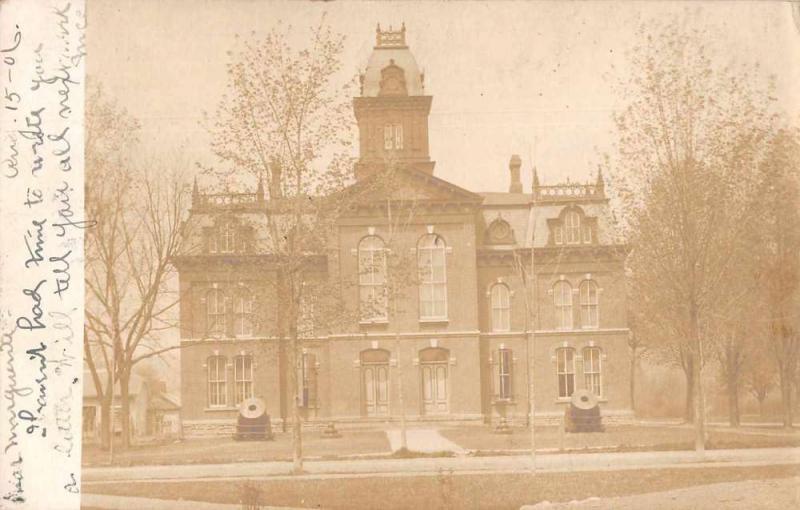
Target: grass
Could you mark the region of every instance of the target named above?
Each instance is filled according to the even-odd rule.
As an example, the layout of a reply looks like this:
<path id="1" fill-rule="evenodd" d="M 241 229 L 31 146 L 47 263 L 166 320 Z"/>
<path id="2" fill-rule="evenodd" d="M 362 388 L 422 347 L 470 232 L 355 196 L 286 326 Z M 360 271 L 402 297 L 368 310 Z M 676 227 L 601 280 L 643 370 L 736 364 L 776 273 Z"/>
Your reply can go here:
<path id="1" fill-rule="evenodd" d="M 292 458 L 291 434 L 277 434 L 275 441 L 235 441 L 229 437 L 190 440 L 157 444 L 137 445 L 126 451 L 116 453 L 114 465 L 204 464 L 288 460 Z M 557 427 L 536 427 L 536 444 L 538 450 L 603 451 L 660 451 L 693 449 L 693 431 L 688 427 L 636 426 L 609 426 L 604 433 L 560 434 Z M 324 439 L 319 432 L 303 434 L 303 450 L 305 458 L 339 459 L 357 456 L 392 458 L 407 458 L 452 456 L 452 452 L 437 452 L 427 453 L 404 451 L 392 453 L 385 432 L 375 429 L 341 430 L 342 438 Z M 504 435 L 495 434 L 489 427 L 465 426 L 439 429 L 443 436 L 478 456 L 517 453 L 530 449 L 530 437 L 527 429 L 515 428 L 512 434 Z M 800 433 L 776 433 L 775 429 L 743 428 L 739 431 L 711 429 L 709 436 L 708 449 L 800 446 Z M 92 445 L 84 445 L 83 462 L 86 466 L 108 466 L 108 453 Z"/>
<path id="2" fill-rule="evenodd" d="M 536 449 L 558 449 L 604 451 L 626 451 L 649 450 L 659 451 L 693 449 L 694 445 L 694 430 L 683 427 L 670 427 L 632 426 L 609 426 L 603 433 L 560 433 L 558 427 L 552 426 L 535 427 Z M 529 429 L 519 428 L 513 429 L 513 433 L 504 435 L 493 433 L 491 429 L 484 427 L 459 427 L 439 430 L 444 437 L 467 449 L 476 451 L 476 455 L 487 455 L 529 449 L 531 443 Z M 771 434 L 767 431 L 747 429 L 747 433 L 728 430 L 710 430 L 707 447 L 711 449 L 800 446 L 800 434 L 793 436 Z"/>
<path id="3" fill-rule="evenodd" d="M 406 508 L 445 509 L 475 508 L 504 510 L 544 501 L 567 501 L 595 496 L 609 497 L 669 490 L 719 482 L 792 477 L 800 474 L 800 466 L 766 466 L 762 467 L 729 467 L 589 472 L 522 474 L 440 474 L 436 476 L 413 476 L 310 479 L 282 479 L 245 482 L 260 491 L 260 503 L 268 505 L 356 510 L 378 508 L 390 510 Z M 84 486 L 84 492 L 169 499 L 180 499 L 238 504 L 244 483 L 227 481 L 173 482 L 123 483 Z"/>
<path id="4" fill-rule="evenodd" d="M 236 441 L 229 437 L 195 439 L 176 442 L 132 446 L 129 450 L 115 453 L 114 465 L 128 466 L 135 465 L 202 464 L 288 460 L 292 458 L 291 434 L 276 434 L 274 441 Z M 342 437 L 334 439 L 322 438 L 320 433 L 305 433 L 303 439 L 303 451 L 305 457 L 331 459 L 349 455 L 390 455 L 390 445 L 384 432 L 379 430 L 342 431 Z M 108 465 L 108 452 L 101 450 L 97 445 L 83 445 L 83 466 L 99 466 Z"/>

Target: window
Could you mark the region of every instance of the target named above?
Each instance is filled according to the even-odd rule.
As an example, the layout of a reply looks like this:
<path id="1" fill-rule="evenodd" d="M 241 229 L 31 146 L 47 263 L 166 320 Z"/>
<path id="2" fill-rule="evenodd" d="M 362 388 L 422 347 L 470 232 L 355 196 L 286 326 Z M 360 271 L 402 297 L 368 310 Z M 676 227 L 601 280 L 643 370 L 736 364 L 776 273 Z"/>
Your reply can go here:
<path id="1" fill-rule="evenodd" d="M 387 302 L 385 245 L 382 239 L 374 235 L 363 238 L 358 246 L 360 309 L 361 321 L 380 321 L 387 320 L 388 306 Z"/>
<path id="2" fill-rule="evenodd" d="M 584 328 L 597 328 L 599 324 L 598 288 L 596 283 L 591 280 L 587 280 L 581 283 L 580 288 L 581 320 L 581 326 Z"/>
<path id="3" fill-rule="evenodd" d="M 513 398 L 512 387 L 512 371 L 513 361 L 512 350 L 505 348 L 500 348 L 497 352 L 495 387 L 495 399 L 500 400 L 510 400 Z"/>
<path id="4" fill-rule="evenodd" d="M 560 348 L 556 350 L 557 366 L 558 390 L 558 398 L 569 398 L 575 390 L 575 369 L 574 348 Z"/>
<path id="5" fill-rule="evenodd" d="M 315 297 L 310 290 L 310 286 L 304 283 L 304 289 L 300 298 L 299 311 L 297 319 L 297 333 L 299 338 L 313 338 L 316 332 L 315 327 Z"/>
<path id="6" fill-rule="evenodd" d="M 253 397 L 253 359 L 252 355 L 239 355 L 234 358 L 234 371 L 235 393 L 234 403 L 238 405 L 245 400 Z"/>
<path id="7" fill-rule="evenodd" d="M 433 234 L 428 234 L 419 241 L 417 253 L 420 282 L 420 319 L 446 319 L 447 315 L 446 282 L 446 263 L 445 259 L 446 249 L 445 242 L 440 236 Z"/>
<path id="8" fill-rule="evenodd" d="M 206 296 L 207 323 L 206 328 L 208 335 L 224 335 L 226 331 L 226 324 L 225 295 L 221 290 L 215 289 L 211 289 Z"/>
<path id="9" fill-rule="evenodd" d="M 298 405 L 305 408 L 313 408 L 317 406 L 317 380 L 316 357 L 313 353 L 303 352 L 301 356 L 298 371 L 298 383 L 299 388 Z"/>
<path id="10" fill-rule="evenodd" d="M 254 329 L 253 296 L 248 290 L 244 289 L 237 293 L 234 303 L 234 335 L 239 336 L 252 336 Z"/>
<path id="11" fill-rule="evenodd" d="M 583 228 L 583 242 L 587 244 L 591 244 L 592 242 L 592 229 L 590 225 L 584 225 Z"/>
<path id="12" fill-rule="evenodd" d="M 581 242 L 581 234 L 580 215 L 575 211 L 568 211 L 565 217 L 566 241 L 569 244 L 577 244 Z"/>
<path id="13" fill-rule="evenodd" d="M 91 436 L 95 434 L 96 430 L 96 406 L 84 406 L 82 409 L 82 422 L 83 426 L 82 428 L 84 436 Z"/>
<path id="14" fill-rule="evenodd" d="M 599 347 L 588 347 L 583 350 L 583 366 L 585 381 L 585 385 L 586 389 L 598 396 L 602 396 L 601 371 L 601 353 Z"/>
<path id="15" fill-rule="evenodd" d="M 384 148 L 387 150 L 397 150 L 403 148 L 403 130 L 401 124 L 386 124 L 384 127 Z"/>
<path id="16" fill-rule="evenodd" d="M 226 358 L 223 356 L 216 355 L 208 358 L 207 361 L 208 400 L 209 407 L 225 407 L 227 404 L 227 393 L 226 384 L 227 380 L 226 363 Z"/>
<path id="17" fill-rule="evenodd" d="M 236 227 L 232 222 L 228 221 L 223 224 L 220 229 L 220 238 L 218 244 L 218 248 L 221 253 L 233 253 L 236 249 Z"/>
<path id="18" fill-rule="evenodd" d="M 554 228 L 554 232 L 555 244 L 563 244 L 563 228 L 559 225 Z"/>
<path id="19" fill-rule="evenodd" d="M 510 331 L 510 292 L 508 288 L 505 284 L 499 283 L 492 286 L 491 291 L 491 305 L 492 331 L 499 332 Z"/>
<path id="20" fill-rule="evenodd" d="M 556 329 L 573 329 L 572 295 L 572 289 L 569 283 L 565 281 L 560 281 L 555 284 L 553 289 L 556 318 Z"/>

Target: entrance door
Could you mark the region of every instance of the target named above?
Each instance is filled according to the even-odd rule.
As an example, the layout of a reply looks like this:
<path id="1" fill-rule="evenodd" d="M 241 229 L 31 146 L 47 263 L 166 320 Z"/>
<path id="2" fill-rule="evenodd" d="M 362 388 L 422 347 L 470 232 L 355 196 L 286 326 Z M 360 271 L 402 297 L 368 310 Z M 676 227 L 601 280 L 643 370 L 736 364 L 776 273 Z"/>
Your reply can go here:
<path id="1" fill-rule="evenodd" d="M 448 367 L 446 363 L 421 363 L 424 412 L 426 414 L 448 414 L 448 398 L 447 394 L 448 382 Z"/>
<path id="2" fill-rule="evenodd" d="M 388 364 L 380 363 L 364 365 L 363 370 L 363 378 L 365 401 L 366 416 L 384 416 L 388 414 Z"/>

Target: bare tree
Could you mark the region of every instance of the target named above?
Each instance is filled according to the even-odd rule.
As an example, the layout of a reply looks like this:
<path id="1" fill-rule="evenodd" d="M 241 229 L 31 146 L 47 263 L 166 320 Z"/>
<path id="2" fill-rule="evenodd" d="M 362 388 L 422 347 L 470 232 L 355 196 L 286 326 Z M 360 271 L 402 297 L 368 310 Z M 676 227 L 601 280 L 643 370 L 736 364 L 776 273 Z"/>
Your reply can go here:
<path id="1" fill-rule="evenodd" d="M 126 114 L 98 95 L 87 113 L 87 175 L 86 208 L 96 224 L 87 230 L 85 283 L 87 288 L 85 356 L 102 403 L 101 422 L 109 418 L 113 387 L 119 382 L 121 411 L 122 447 L 128 447 L 131 438 L 129 384 L 133 368 L 137 363 L 178 347 L 161 345 L 161 333 L 176 326 L 178 295 L 169 286 L 175 275 L 171 262 L 181 248 L 181 228 L 189 188 L 181 173 L 181 165 L 165 169 L 159 163 L 136 164 L 131 161 L 131 151 L 124 151 L 128 134 L 125 129 L 136 124 Z M 95 358 L 98 353 L 107 372 L 105 385 L 101 384 Z M 121 151 L 115 157 L 103 152 L 106 146 L 117 147 Z M 109 132 L 102 129 L 108 122 L 115 124 Z M 108 435 L 108 428 L 103 426 L 103 435 Z M 107 140 L 111 135 L 119 139 Z"/>
<path id="2" fill-rule="evenodd" d="M 768 89 L 759 85 L 758 67 L 744 65 L 731 66 L 715 60 L 710 46 L 712 34 L 687 29 L 686 20 L 674 19 L 663 24 L 642 25 L 638 34 L 644 43 L 630 52 L 631 76 L 620 84 L 627 104 L 616 117 L 619 139 L 619 168 L 627 177 L 628 186 L 624 204 L 629 238 L 635 247 L 628 260 L 635 294 L 649 323 L 641 325 L 648 331 L 672 331 L 688 349 L 693 395 L 696 451 L 705 451 L 705 425 L 701 371 L 710 322 L 718 303 L 725 300 L 725 280 L 735 278 L 746 249 L 742 234 L 748 226 L 754 177 L 771 124 Z"/>
<path id="3" fill-rule="evenodd" d="M 300 33 L 288 27 L 277 27 L 264 38 L 245 40 L 242 47 L 233 53 L 228 69 L 229 93 L 218 104 L 216 114 L 209 127 L 213 137 L 212 148 L 221 159 L 230 163 L 234 169 L 216 173 L 226 181 L 235 172 L 239 183 L 248 175 L 254 180 L 267 180 L 270 200 L 264 210 L 266 228 L 264 249 L 274 261 L 275 282 L 281 306 L 278 318 L 278 336 L 289 367 L 298 367 L 303 342 L 298 332 L 303 296 L 309 287 L 305 284 L 318 269 L 319 255 L 324 255 L 332 226 L 344 205 L 340 192 L 350 182 L 353 170 L 350 152 L 354 137 L 350 127 L 349 90 L 355 80 L 342 77 L 340 57 L 342 52 L 344 37 L 333 32 L 324 20 L 310 29 L 306 47 L 288 43 Z M 291 414 L 293 443 L 293 472 L 302 473 L 302 420 L 297 369 L 288 369 L 289 392 L 295 396 Z"/>
<path id="4" fill-rule="evenodd" d="M 762 182 L 758 193 L 762 201 L 760 213 L 761 227 L 758 231 L 761 235 L 758 253 L 759 262 L 763 268 L 761 275 L 762 295 L 767 305 L 769 348 L 776 366 L 782 401 L 782 420 L 785 427 L 791 427 L 793 422 L 792 389 L 800 355 L 800 183 L 797 170 L 800 165 L 800 138 L 796 130 L 781 130 L 770 140 L 768 156 L 762 166 Z"/>

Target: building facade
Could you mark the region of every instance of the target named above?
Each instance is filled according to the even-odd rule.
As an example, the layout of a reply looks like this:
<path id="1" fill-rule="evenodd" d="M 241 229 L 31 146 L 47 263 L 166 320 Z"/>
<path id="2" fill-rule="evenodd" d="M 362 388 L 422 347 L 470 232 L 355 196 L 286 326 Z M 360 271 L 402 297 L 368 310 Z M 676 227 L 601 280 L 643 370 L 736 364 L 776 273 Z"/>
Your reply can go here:
<path id="1" fill-rule="evenodd" d="M 396 169 L 395 195 L 413 199 L 414 212 L 400 229 L 382 207 L 366 198 L 340 216 L 330 237 L 334 249 L 319 257 L 319 278 L 340 283 L 335 290 L 346 311 L 335 321 L 315 318 L 303 334 L 302 353 L 295 367 L 289 367 L 285 343 L 277 332 L 281 308 L 272 264 L 260 241 L 266 229 L 264 218 L 272 200 L 260 184 L 254 194 L 204 194 L 194 188 L 187 251 L 178 258 L 181 298 L 181 420 L 187 436 L 232 431 L 241 401 L 253 395 L 264 399 L 274 423 L 285 423 L 291 413 L 290 369 L 299 381 L 297 400 L 308 423 L 385 423 L 405 418 L 410 421 L 527 422 L 531 389 L 534 393 L 536 420 L 561 417 L 573 391 L 583 387 L 597 394 L 605 417 L 619 419 L 631 417 L 624 273 L 625 248 L 614 236 L 602 174 L 591 184 L 540 185 L 535 168 L 531 192 L 522 190 L 520 157 L 510 157 L 508 193 L 473 193 L 436 177 L 429 152 L 428 119 L 433 97 L 425 94 L 424 77 L 406 43 L 405 29 L 384 31 L 378 28 L 375 48 L 361 77 L 361 94 L 352 101 L 361 139 L 354 187 L 370 181 L 390 164 Z M 401 289 L 386 271 L 389 256 L 415 267 Z"/>

